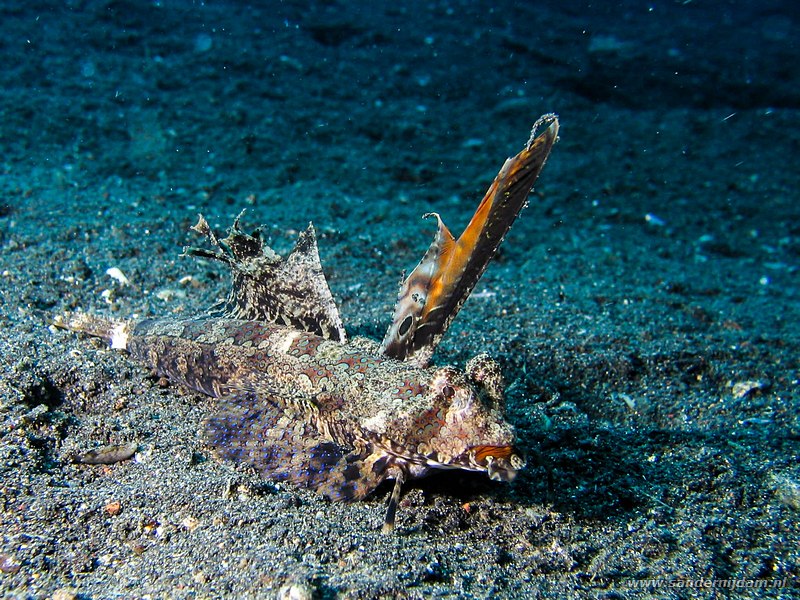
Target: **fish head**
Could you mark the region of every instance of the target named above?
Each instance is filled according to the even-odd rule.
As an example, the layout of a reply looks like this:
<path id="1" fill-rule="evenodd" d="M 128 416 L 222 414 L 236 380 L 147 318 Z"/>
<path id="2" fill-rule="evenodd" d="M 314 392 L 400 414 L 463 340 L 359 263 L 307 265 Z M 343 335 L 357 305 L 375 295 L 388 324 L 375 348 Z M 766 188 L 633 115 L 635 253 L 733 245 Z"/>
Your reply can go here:
<path id="1" fill-rule="evenodd" d="M 429 393 L 436 395 L 436 404 L 440 407 L 441 423 L 427 443 L 439 468 L 458 468 L 473 471 L 486 472 L 491 479 L 501 481 L 511 481 L 525 464 L 524 456 L 514 447 L 515 435 L 512 425 L 507 422 L 504 415 L 504 384 L 499 365 L 483 353 L 469 361 L 465 374 L 449 366 L 434 370 L 429 385 Z"/>

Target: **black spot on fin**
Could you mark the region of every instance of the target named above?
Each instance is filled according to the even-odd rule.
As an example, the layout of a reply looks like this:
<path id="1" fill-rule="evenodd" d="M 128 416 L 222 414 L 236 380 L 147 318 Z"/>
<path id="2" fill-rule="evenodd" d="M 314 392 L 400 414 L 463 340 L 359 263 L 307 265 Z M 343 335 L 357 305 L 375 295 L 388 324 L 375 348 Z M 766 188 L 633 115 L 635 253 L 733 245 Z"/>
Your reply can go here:
<path id="1" fill-rule="evenodd" d="M 525 149 L 505 162 L 463 233 L 456 240 L 436 213 L 438 227 L 434 240 L 419 264 L 402 283 L 392 322 L 384 338 L 381 349 L 389 357 L 413 362 L 420 366 L 427 365 L 435 348 L 482 275 L 503 239 L 527 201 L 529 194 L 545 163 L 558 136 L 559 125 L 556 115 L 548 114 L 537 120 Z M 537 130 L 544 126 L 542 133 L 537 135 Z"/>
<path id="2" fill-rule="evenodd" d="M 344 343 L 347 336 L 321 266 L 314 228 L 311 223 L 300 235 L 292 251 L 285 260 L 262 242 L 259 229 L 248 235 L 239 229 L 240 214 L 236 219 L 226 238 L 219 240 L 215 235 L 201 214 L 198 222 L 192 229 L 205 236 L 217 250 L 187 247 L 183 254 L 218 260 L 228 265 L 232 274 L 232 289 L 221 311 L 225 317 L 254 320 L 286 325 Z"/>
<path id="3" fill-rule="evenodd" d="M 206 440 L 218 458 L 249 466 L 266 478 L 278 481 L 288 481 L 314 490 L 334 501 L 346 501 L 362 499 L 380 484 L 385 475 L 383 471 L 371 468 L 377 455 L 373 454 L 371 444 L 365 443 L 361 449 L 347 446 L 326 438 L 309 422 L 293 417 L 271 402 L 251 392 L 220 399 L 222 410 L 204 422 Z"/>

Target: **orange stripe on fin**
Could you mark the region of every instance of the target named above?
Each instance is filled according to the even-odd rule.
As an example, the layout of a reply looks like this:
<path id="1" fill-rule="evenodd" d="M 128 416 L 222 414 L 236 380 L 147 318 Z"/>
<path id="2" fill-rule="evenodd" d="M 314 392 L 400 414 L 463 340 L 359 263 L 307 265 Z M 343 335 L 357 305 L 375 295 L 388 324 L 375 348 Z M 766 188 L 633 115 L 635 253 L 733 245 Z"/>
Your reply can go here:
<path id="1" fill-rule="evenodd" d="M 501 458 L 508 459 L 515 451 L 512 446 L 478 446 L 471 449 L 474 452 L 476 461 L 483 464 L 488 457 L 491 456 L 495 458 Z"/>
<path id="2" fill-rule="evenodd" d="M 525 149 L 515 156 L 506 160 L 478 207 L 469 224 L 459 238 L 455 241 L 437 214 L 438 226 L 436 237 L 420 263 L 402 284 L 392 322 L 382 343 L 382 350 L 386 355 L 402 360 L 412 359 L 420 365 L 426 365 L 434 349 L 474 287 L 519 213 L 526 204 L 531 189 L 545 163 L 558 136 L 559 125 L 557 116 L 549 113 L 537 120 Z M 537 136 L 537 130 L 543 127 L 544 131 Z"/>

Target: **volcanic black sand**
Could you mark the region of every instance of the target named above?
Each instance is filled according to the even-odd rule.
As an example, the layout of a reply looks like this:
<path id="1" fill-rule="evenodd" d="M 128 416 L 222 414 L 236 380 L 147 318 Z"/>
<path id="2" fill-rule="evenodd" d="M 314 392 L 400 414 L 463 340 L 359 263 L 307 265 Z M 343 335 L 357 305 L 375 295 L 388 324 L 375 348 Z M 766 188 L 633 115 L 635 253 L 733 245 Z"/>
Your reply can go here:
<path id="1" fill-rule="evenodd" d="M 0 597 L 135 598 L 290 597 L 294 598 L 787 597 L 800 593 L 800 418 L 800 281 L 800 60 L 800 17 L 794 2 L 635 1 L 583 3 L 486 1 L 344 2 L 33 1 L 11 0 L 0 5 L 0 299 Z M 183 246 L 202 242 L 190 229 L 200 211 L 222 233 L 244 207 L 244 228 L 264 224 L 269 245 L 284 254 L 310 220 L 317 226 L 322 260 L 349 334 L 380 338 L 388 324 L 401 272 L 413 268 L 431 240 L 434 225 L 420 216 L 434 210 L 458 234 L 504 160 L 522 148 L 538 115 L 553 111 L 561 117 L 561 137 L 522 215 L 437 352 L 434 363 L 458 365 L 484 350 L 499 360 L 508 383 L 507 408 L 529 465 L 511 486 L 468 474 L 443 474 L 408 486 L 393 535 L 380 534 L 387 486 L 360 504 L 338 504 L 213 460 L 197 432 L 216 401 L 168 386 L 105 344 L 52 328 L 56 315 L 79 309 L 117 317 L 198 315 L 227 292 L 227 273 L 213 265 L 179 257 Z M 76 464 L 75 455 L 113 444 L 133 444 L 134 457 L 111 465 Z"/>

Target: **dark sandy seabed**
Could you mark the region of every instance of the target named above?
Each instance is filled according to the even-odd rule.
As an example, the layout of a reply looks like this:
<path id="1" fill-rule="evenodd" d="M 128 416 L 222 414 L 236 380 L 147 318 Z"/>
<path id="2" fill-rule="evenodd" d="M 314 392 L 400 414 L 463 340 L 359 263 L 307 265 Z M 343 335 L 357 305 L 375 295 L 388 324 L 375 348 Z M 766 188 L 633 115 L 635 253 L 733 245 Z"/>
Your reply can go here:
<path id="1" fill-rule="evenodd" d="M 797 597 L 800 572 L 799 360 L 800 162 L 800 18 L 795 2 L 671 2 L 530 3 L 446 1 L 376 2 L 24 2 L 0 4 L 0 194 L 0 596 L 15 598 L 241 598 Z M 323 264 L 350 334 L 380 338 L 388 323 L 400 272 L 414 266 L 431 239 L 433 225 L 419 216 L 434 209 L 459 233 L 504 159 L 521 149 L 537 116 L 551 110 L 561 115 L 561 137 L 529 203 L 435 356 L 435 363 L 460 365 L 483 350 L 500 360 L 508 383 L 507 406 L 529 465 L 511 486 L 456 472 L 413 483 L 404 495 L 395 535 L 380 534 L 387 487 L 357 505 L 331 504 L 312 493 L 259 480 L 254 474 L 213 460 L 197 433 L 215 401 L 168 386 L 103 344 L 49 327 L 56 314 L 79 309 L 120 317 L 198 314 L 228 290 L 226 272 L 179 256 L 183 246 L 201 241 L 189 229 L 200 211 L 220 231 L 245 207 L 245 226 L 264 224 L 269 244 L 284 254 L 310 220 L 318 227 Z M 109 466 L 75 465 L 75 453 L 122 442 L 137 444 L 135 458 Z M 748 586 L 782 583 L 768 590 L 686 587 L 716 578 Z M 126 287 L 105 272 L 116 267 L 131 281 Z"/>

